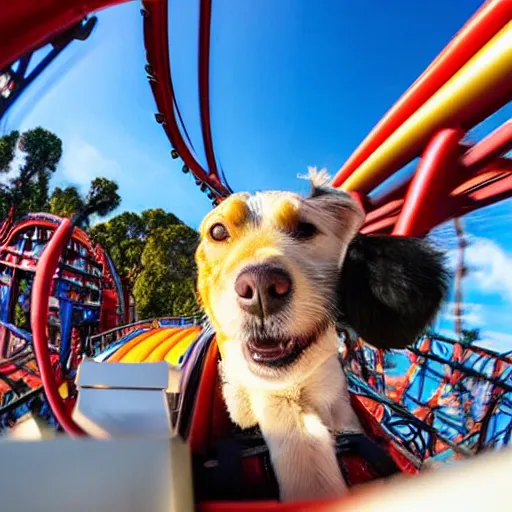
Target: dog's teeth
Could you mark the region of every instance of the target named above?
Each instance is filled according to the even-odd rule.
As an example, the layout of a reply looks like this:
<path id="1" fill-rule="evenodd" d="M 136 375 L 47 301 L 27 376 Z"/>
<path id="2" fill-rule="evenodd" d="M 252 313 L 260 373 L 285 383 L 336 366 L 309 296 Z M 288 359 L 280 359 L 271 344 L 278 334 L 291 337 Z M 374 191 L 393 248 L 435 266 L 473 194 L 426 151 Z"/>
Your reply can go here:
<path id="1" fill-rule="evenodd" d="M 261 355 L 259 353 L 255 352 L 252 355 L 254 360 L 261 360 Z"/>

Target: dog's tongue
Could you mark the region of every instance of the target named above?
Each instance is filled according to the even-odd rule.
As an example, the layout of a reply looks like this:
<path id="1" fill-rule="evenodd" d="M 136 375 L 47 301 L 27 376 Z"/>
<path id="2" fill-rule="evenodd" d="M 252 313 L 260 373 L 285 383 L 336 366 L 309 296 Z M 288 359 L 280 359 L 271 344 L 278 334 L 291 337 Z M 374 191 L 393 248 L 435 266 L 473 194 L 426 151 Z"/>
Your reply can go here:
<path id="1" fill-rule="evenodd" d="M 252 340 L 247 343 L 253 359 L 258 362 L 273 362 L 284 358 L 291 354 L 294 348 L 294 344 L 293 340 Z"/>

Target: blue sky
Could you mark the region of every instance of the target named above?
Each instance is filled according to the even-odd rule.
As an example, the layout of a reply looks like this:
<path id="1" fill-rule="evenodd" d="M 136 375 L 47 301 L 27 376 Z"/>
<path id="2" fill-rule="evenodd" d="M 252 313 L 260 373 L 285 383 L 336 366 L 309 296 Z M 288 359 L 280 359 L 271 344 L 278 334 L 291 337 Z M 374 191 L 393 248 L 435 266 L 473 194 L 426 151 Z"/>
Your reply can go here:
<path id="1" fill-rule="evenodd" d="M 308 186 L 295 178 L 310 165 L 325 167 L 333 174 L 389 108 L 428 65 L 481 4 L 479 0 L 380 1 L 300 0 L 214 0 L 211 54 L 211 112 L 214 145 L 218 159 L 234 191 L 279 188 L 303 190 Z M 195 228 L 211 206 L 205 195 L 200 193 L 191 176 L 181 173 L 181 162 L 169 158 L 170 146 L 161 127 L 154 120 L 155 107 L 144 69 L 145 59 L 139 2 L 133 2 L 100 12 L 97 29 L 88 42 L 74 44 L 14 108 L 1 128 L 30 128 L 41 125 L 57 133 L 64 141 L 65 153 L 53 185 L 77 184 L 85 190 L 93 177 L 105 176 L 118 181 L 123 201 L 119 211 L 161 207 L 171 211 Z M 465 284 L 468 326 L 479 324 L 490 332 L 508 333 L 503 308 L 512 304 L 512 261 L 512 247 L 500 228 L 489 229 L 489 217 L 502 219 L 501 227 L 510 220 L 512 206 L 507 202 L 472 216 L 466 223 L 477 248 L 467 256 L 477 267 Z M 170 1 L 170 39 L 172 68 L 178 102 L 201 163 L 205 164 L 199 121 L 197 86 L 197 35 L 198 1 Z M 510 104 L 471 134 L 475 141 L 511 116 Z M 453 241 L 453 229 L 447 225 L 437 231 Z M 449 329 L 449 310 L 440 328 Z"/>

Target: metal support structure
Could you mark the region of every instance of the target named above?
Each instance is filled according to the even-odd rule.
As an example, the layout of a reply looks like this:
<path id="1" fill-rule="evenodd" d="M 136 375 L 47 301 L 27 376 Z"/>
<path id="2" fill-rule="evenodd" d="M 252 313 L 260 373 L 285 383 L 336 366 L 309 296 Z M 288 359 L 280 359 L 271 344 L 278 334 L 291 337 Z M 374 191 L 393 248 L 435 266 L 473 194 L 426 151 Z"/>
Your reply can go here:
<path id="1" fill-rule="evenodd" d="M 446 129 L 438 132 L 433 138 L 425 150 L 421 161 L 414 175 L 406 195 L 404 204 L 392 234 L 402 236 L 418 236 L 424 234 L 431 228 L 429 212 L 433 209 L 432 207 L 444 198 L 453 188 L 458 172 L 458 161 L 460 154 L 459 142 L 465 133 L 459 129 Z"/>
<path id="2" fill-rule="evenodd" d="M 25 55 L 45 45 L 68 29 L 74 26 L 91 13 L 106 7 L 126 2 L 128 0 L 24 0 L 22 1 L 7 2 L 2 5 L 2 14 L 0 18 L 0 70 L 5 68 Z"/>
<path id="3" fill-rule="evenodd" d="M 169 139 L 175 150 L 185 163 L 184 169 L 190 170 L 196 178 L 198 186 L 206 185 L 205 192 L 209 189 L 210 193 L 214 196 L 214 204 L 232 192 L 214 169 L 205 169 L 193 154 L 191 149 L 184 139 L 180 129 L 179 114 L 176 103 L 171 72 L 171 64 L 169 58 L 168 11 L 167 1 L 156 2 L 145 0 L 143 3 L 144 35 L 147 57 L 151 73 L 149 79 L 158 109 L 157 119 L 162 125 Z M 209 107 L 207 112 L 203 104 L 202 111 L 202 116 L 209 115 Z M 203 62 L 206 57 L 203 49 Z M 204 68 L 200 75 L 205 76 Z"/>
<path id="4" fill-rule="evenodd" d="M 73 41 L 84 41 L 88 39 L 95 27 L 98 19 L 94 16 L 81 21 L 55 38 L 49 43 L 51 47 L 46 56 L 36 65 L 34 69 L 27 73 L 30 62 L 35 52 L 39 50 L 40 48 L 34 50 L 23 56 L 15 62 L 0 71 L 0 119 L 6 114 L 9 109 L 23 93 Z M 18 65 L 17 69 L 15 69 L 16 62 Z"/>

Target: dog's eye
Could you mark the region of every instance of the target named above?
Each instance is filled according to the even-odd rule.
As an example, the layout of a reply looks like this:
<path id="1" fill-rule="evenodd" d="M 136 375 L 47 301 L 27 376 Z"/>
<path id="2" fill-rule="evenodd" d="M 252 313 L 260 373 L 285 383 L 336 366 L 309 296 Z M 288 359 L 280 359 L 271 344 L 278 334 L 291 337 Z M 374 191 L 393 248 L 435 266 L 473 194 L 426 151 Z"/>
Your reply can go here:
<path id="1" fill-rule="evenodd" d="M 210 235 L 213 240 L 216 241 L 220 242 L 225 240 L 228 238 L 229 234 L 226 227 L 223 224 L 219 223 L 215 223 L 210 229 Z"/>
<path id="2" fill-rule="evenodd" d="M 293 233 L 294 237 L 300 240 L 304 240 L 312 238 L 319 232 L 316 226 L 310 223 L 306 222 L 299 222 L 296 227 Z"/>

